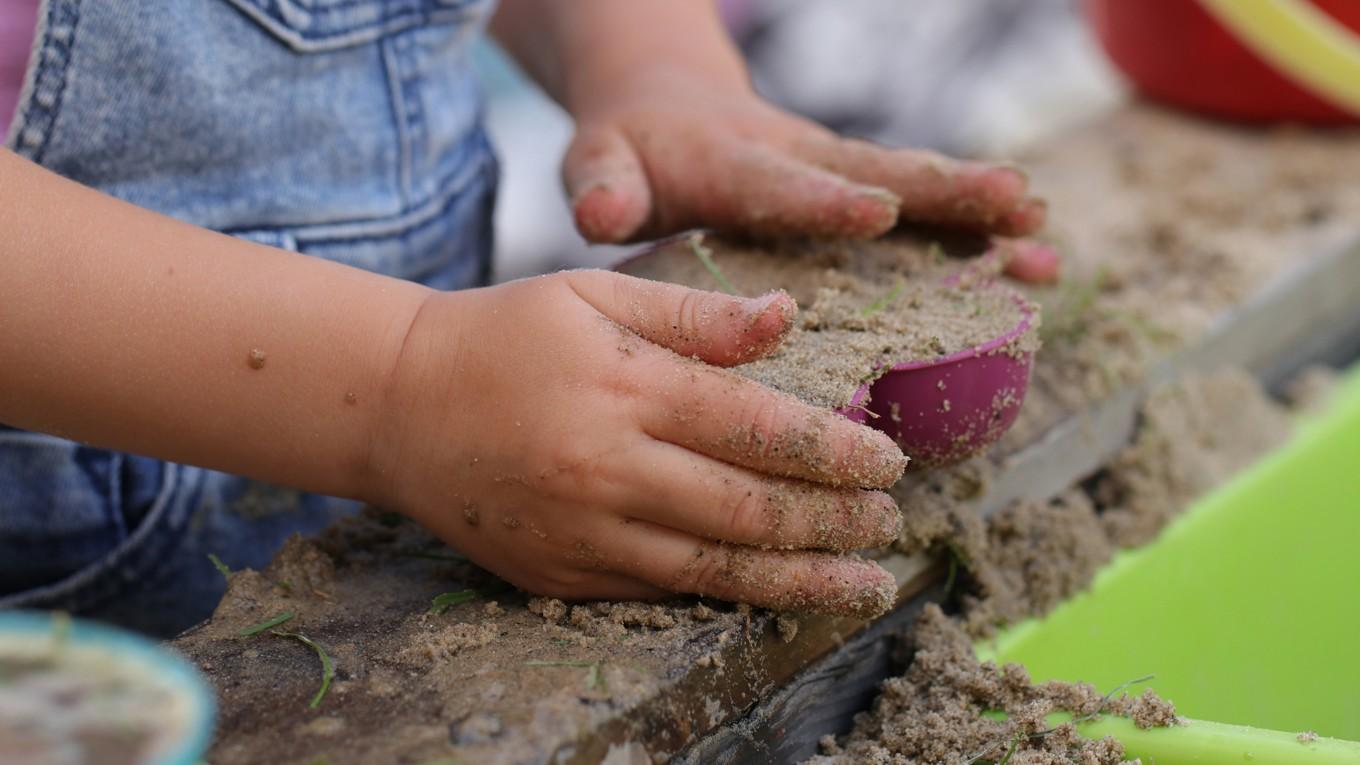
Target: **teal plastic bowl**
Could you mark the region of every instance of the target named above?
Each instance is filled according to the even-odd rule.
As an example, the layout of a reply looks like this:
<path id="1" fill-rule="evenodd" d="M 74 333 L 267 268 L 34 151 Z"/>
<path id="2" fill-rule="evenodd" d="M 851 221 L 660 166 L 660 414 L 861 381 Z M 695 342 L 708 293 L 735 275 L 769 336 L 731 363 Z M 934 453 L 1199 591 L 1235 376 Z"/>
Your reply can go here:
<path id="1" fill-rule="evenodd" d="M 184 659 L 174 652 L 150 640 L 120 629 L 78 619 L 70 619 L 68 628 L 65 616 L 44 612 L 0 611 L 0 660 L 5 657 L 6 644 L 33 642 L 34 647 L 51 641 L 65 628 L 64 645 L 71 649 L 102 653 L 124 668 L 135 667 L 151 683 L 165 688 L 184 705 L 185 714 L 181 732 L 143 765 L 192 765 L 199 762 L 211 741 L 216 711 L 215 696 L 199 673 Z M 97 753 L 89 761 L 100 761 Z"/>

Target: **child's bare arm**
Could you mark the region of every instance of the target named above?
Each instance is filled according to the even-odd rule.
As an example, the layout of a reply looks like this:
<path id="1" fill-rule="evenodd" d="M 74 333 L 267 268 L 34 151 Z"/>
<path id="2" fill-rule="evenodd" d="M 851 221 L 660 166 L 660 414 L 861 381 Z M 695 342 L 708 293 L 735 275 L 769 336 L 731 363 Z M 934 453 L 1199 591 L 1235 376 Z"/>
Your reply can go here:
<path id="1" fill-rule="evenodd" d="M 742 60 L 727 38 L 712 4 L 695 0 L 503 0 L 491 30 L 519 61 L 577 120 L 577 134 L 564 160 L 563 173 L 578 227 L 588 240 L 613 242 L 647 238 L 698 225 L 761 233 L 864 237 L 881 234 L 901 219 L 958 226 L 1006 236 L 1026 236 L 1043 225 L 1044 202 L 1029 196 L 1025 176 L 1011 166 L 959 161 L 926 151 L 887 148 L 838 137 L 826 129 L 776 109 L 752 92 Z M 1004 249 L 1014 275 L 1037 281 L 1056 275 L 1057 260 L 1049 248 L 1013 243 Z"/>
<path id="2" fill-rule="evenodd" d="M 108 447 L 216 468 L 330 494 L 360 496 L 368 459 L 364 436 L 372 427 L 385 375 L 394 362 L 407 327 L 429 291 L 423 287 L 221 235 L 132 206 L 66 180 L 5 151 L 0 151 L 0 359 L 0 421 Z"/>
<path id="3" fill-rule="evenodd" d="M 215 234 L 133 207 L 60 178 L 6 152 L 0 164 L 0 422 L 115 448 L 212 467 L 319 492 L 354 497 L 406 512 L 495 572 L 528 589 L 564 597 L 640 598 L 678 589 L 786 608 L 869 612 L 884 607 L 892 578 L 872 563 L 797 547 L 845 550 L 885 543 L 897 535 L 897 506 L 879 491 L 900 475 L 906 460 L 886 436 L 689 358 L 727 366 L 756 358 L 776 346 L 791 324 L 794 306 L 786 294 L 750 300 L 598 272 L 565 273 L 484 289 L 447 293 Z"/>

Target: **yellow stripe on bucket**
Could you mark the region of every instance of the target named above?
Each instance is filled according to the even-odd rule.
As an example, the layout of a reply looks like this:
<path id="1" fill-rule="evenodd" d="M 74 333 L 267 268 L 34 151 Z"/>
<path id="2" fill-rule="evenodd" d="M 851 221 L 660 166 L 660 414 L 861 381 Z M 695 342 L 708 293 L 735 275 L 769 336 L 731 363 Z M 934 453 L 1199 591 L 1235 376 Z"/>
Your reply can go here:
<path id="1" fill-rule="evenodd" d="M 1360 37 L 1305 0 L 1200 0 L 1204 8 L 1238 36 L 1242 41 L 1283 73 L 1338 107 L 1360 116 Z"/>

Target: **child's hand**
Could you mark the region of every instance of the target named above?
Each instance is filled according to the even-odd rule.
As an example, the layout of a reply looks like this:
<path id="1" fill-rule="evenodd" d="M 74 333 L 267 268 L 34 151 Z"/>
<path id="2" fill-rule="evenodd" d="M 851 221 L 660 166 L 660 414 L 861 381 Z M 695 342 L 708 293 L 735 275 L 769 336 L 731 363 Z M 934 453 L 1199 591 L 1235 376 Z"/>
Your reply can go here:
<path id="1" fill-rule="evenodd" d="M 1005 236 L 1024 236 L 1041 228 L 1046 213 L 1043 201 L 1028 195 L 1025 175 L 1006 165 L 958 161 L 927 151 L 885 148 L 863 141 L 843 139 L 817 125 L 775 109 L 744 85 L 694 75 L 686 69 L 656 68 L 593 91 L 583 91 L 573 105 L 579 128 L 564 161 L 564 178 L 578 228 L 587 239 L 604 243 L 649 238 L 699 225 L 765 234 L 871 237 L 885 232 L 901 219 L 954 226 Z M 1004 248 L 1013 276 L 1039 281 L 1054 278 L 1059 263 L 1050 248 L 1023 242 L 1006 242 Z"/>
<path id="2" fill-rule="evenodd" d="M 373 441 L 373 463 L 380 481 L 375 498 L 410 514 L 479 563 L 527 590 L 567 598 L 648 598 L 670 591 L 699 593 L 778 608 L 870 613 L 879 610 L 893 578 L 875 564 L 826 552 L 781 552 L 774 549 L 846 551 L 895 540 L 900 520 L 894 501 L 871 488 L 888 486 L 901 475 L 907 460 L 886 436 L 830 412 L 816 409 L 695 359 L 726 366 L 758 358 L 776 347 L 791 324 L 796 306 L 783 292 L 749 300 L 601 272 L 568 272 L 486 289 L 430 296 L 411 328 L 379 410 L 388 414 Z"/>

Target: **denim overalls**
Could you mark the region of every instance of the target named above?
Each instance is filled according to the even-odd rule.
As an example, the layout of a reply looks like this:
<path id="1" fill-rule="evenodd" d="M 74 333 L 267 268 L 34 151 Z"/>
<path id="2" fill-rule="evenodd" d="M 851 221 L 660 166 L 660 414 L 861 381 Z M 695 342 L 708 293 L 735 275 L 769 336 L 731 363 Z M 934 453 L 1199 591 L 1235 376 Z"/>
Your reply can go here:
<path id="1" fill-rule="evenodd" d="M 133 203 L 218 231 L 445 289 L 471 287 L 488 279 L 496 163 L 483 132 L 470 48 L 491 12 L 491 0 L 45 0 L 23 97 L 7 143 L 15 152 L 60 174 Z M 117 453 L 0 426 L 0 607 L 61 608 L 167 636 L 205 618 L 217 604 L 225 583 L 206 556 L 213 552 L 230 567 L 262 567 L 288 534 L 313 532 L 356 507 L 353 502 L 287 490 L 199 468 Z"/>

